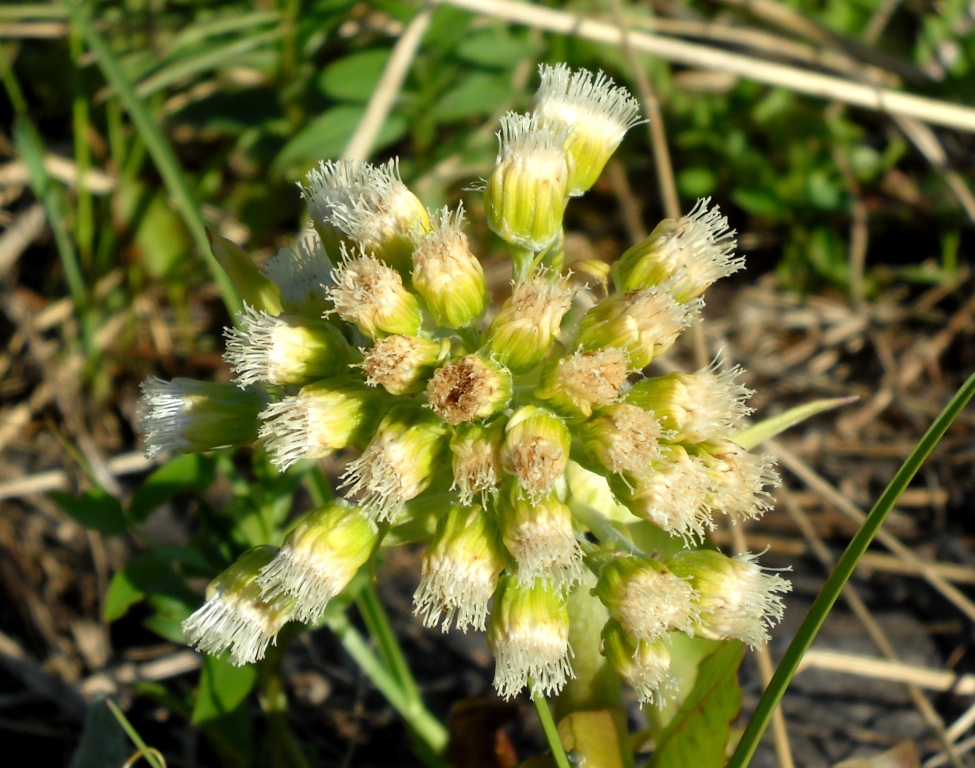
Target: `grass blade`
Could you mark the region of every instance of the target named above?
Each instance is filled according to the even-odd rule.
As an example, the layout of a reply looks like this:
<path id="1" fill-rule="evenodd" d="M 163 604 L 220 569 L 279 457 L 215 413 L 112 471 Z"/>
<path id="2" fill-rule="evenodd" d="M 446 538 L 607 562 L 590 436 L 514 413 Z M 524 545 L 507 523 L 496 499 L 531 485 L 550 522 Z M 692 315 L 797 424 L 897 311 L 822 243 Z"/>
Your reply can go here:
<path id="1" fill-rule="evenodd" d="M 211 255 L 200 208 L 172 148 L 144 102 L 138 95 L 105 41 L 93 24 L 86 6 L 76 0 L 69 0 L 64 4 L 70 14 L 72 23 L 81 34 L 116 96 L 128 114 L 146 147 L 167 189 L 190 232 L 199 252 L 203 255 L 214 279 L 220 287 L 224 303 L 233 316 L 243 307 L 229 279 Z"/>
<path id="2" fill-rule="evenodd" d="M 803 656 L 809 648 L 858 563 L 899 498 L 954 420 L 975 394 L 975 373 L 961 387 L 915 447 L 889 484 L 840 558 L 809 611 L 773 676 L 740 740 L 736 750 L 727 764 L 727 768 L 744 768 L 748 765 L 769 722 L 796 671 Z"/>

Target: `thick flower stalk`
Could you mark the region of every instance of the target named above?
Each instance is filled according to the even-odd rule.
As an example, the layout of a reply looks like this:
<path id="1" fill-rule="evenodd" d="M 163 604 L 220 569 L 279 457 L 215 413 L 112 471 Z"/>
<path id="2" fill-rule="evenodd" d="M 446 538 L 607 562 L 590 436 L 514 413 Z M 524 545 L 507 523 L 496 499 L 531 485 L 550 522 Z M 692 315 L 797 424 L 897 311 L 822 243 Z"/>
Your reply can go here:
<path id="1" fill-rule="evenodd" d="M 749 453 L 734 441 L 749 411 L 738 367 L 659 375 L 647 370 L 698 317 L 707 287 L 743 266 L 726 218 L 707 200 L 698 201 L 685 217 L 663 222 L 608 269 L 606 286 L 584 286 L 562 265 L 563 215 L 568 200 L 591 187 L 628 129 L 639 121 L 636 101 L 606 75 L 542 66 L 541 85 L 530 114 L 502 118 L 496 167 L 483 188 L 485 221 L 510 246 L 513 279 L 509 297 L 494 304 L 465 233 L 462 207 L 429 213 L 399 177 L 398 163 L 323 162 L 300 186 L 314 225 L 295 248 L 284 250 L 259 274 L 230 243 L 218 243 L 250 303 L 228 336 L 226 357 L 236 379 L 229 383 L 151 380 L 144 385 L 142 425 L 147 453 L 209 450 L 263 440 L 271 462 L 282 472 L 298 462 L 330 456 L 345 463 L 337 482 L 345 495 L 300 519 L 279 548 L 246 553 L 211 587 L 206 604 L 183 625 L 188 642 L 209 653 L 227 653 L 234 664 L 258 660 L 286 621 L 320 622 L 327 605 L 377 553 L 391 528 L 424 529 L 430 538 L 413 604 L 424 625 L 486 631 L 496 659 L 495 686 L 501 696 L 557 694 L 573 676 L 573 657 L 598 653 L 648 703 L 662 703 L 676 693 L 670 651 L 677 634 L 760 645 L 780 616 L 788 581 L 759 567 L 752 555 L 730 558 L 705 547 L 704 536 L 723 516 L 730 522 L 758 519 L 771 505 L 770 489 L 778 482 L 771 457 Z M 589 599 L 602 602 L 608 615 L 600 649 L 570 648 L 571 609 L 589 569 L 596 578 Z"/>

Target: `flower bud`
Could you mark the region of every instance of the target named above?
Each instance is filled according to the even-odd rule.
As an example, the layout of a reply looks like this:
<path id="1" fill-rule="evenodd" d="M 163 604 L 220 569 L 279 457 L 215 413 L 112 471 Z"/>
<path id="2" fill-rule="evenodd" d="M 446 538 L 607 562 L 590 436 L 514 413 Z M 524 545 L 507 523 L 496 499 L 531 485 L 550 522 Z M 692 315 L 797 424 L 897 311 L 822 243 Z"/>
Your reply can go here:
<path id="1" fill-rule="evenodd" d="M 537 270 L 524 281 L 513 286 L 512 294 L 492 321 L 487 332 L 487 345 L 490 353 L 514 372 L 521 373 L 528 371 L 542 360 L 549 352 L 553 341 L 559 338 L 562 318 L 571 306 L 573 291 L 567 279 L 549 270 Z"/>
<path id="2" fill-rule="evenodd" d="M 378 339 L 371 348 L 363 350 L 364 358 L 361 364 L 367 384 L 371 386 L 381 386 L 394 396 L 422 391 L 430 374 L 450 354 L 450 342 L 446 340 L 435 340 L 398 334 Z"/>
<path id="3" fill-rule="evenodd" d="M 682 446 L 661 446 L 661 458 L 653 463 L 648 474 L 634 478 L 610 477 L 610 484 L 617 498 L 636 516 L 654 524 L 663 530 L 684 540 L 685 544 L 690 545 L 701 540 L 706 530 L 714 530 L 714 525 L 708 504 L 710 483 L 705 467 L 699 459 L 689 456 Z"/>
<path id="4" fill-rule="evenodd" d="M 266 402 L 265 393 L 255 389 L 242 389 L 230 382 L 207 382 L 184 378 L 178 378 L 168 382 L 156 377 L 151 377 L 141 384 L 142 397 L 139 406 L 139 428 L 143 435 L 146 455 L 149 459 L 164 451 L 187 452 L 203 452 L 222 448 L 243 446 L 254 442 L 258 436 L 258 415 Z"/>
<path id="5" fill-rule="evenodd" d="M 585 351 L 612 347 L 622 350 L 626 355 L 630 370 L 642 369 L 674 343 L 679 335 L 690 323 L 702 306 L 700 300 L 680 305 L 664 291 L 655 288 L 611 295 L 587 311 L 581 320 L 577 347 Z"/>
<path id="6" fill-rule="evenodd" d="M 273 316 L 246 306 L 240 316 L 240 328 L 225 330 L 227 342 L 224 358 L 236 374 L 235 379 L 240 387 L 258 383 L 285 386 L 298 386 L 341 374 L 348 366 L 351 350 L 339 330 L 323 320 L 303 318 L 284 314 Z"/>
<path id="7" fill-rule="evenodd" d="M 594 407 L 609 405 L 617 400 L 627 377 L 627 365 L 625 356 L 620 349 L 589 350 L 547 361 L 543 369 L 539 386 L 535 389 L 535 395 L 551 406 L 573 417 L 589 418 Z"/>
<path id="8" fill-rule="evenodd" d="M 446 427 L 439 418 L 422 408 L 405 405 L 392 409 L 379 425 L 372 439 L 359 458 L 349 463 L 343 473 L 341 487 L 349 489 L 349 493 L 361 495 L 363 506 L 371 516 L 381 521 L 391 519 L 403 503 L 417 496 L 430 485 L 431 480 L 440 469 L 441 454 L 447 448 Z"/>
<path id="9" fill-rule="evenodd" d="M 472 354 L 448 362 L 435 372 L 427 385 L 427 396 L 429 407 L 447 423 L 452 425 L 484 419 L 504 410 L 510 400 L 512 391 L 512 378 L 510 372 L 500 363 L 476 354 Z"/>
<path id="10" fill-rule="evenodd" d="M 636 639 L 655 640 L 673 630 L 691 633 L 697 617 L 696 594 L 689 581 L 675 576 L 663 564 L 646 557 L 627 556 L 613 558 L 601 568 L 597 584 L 593 592 L 607 608 L 612 616 L 619 622 L 626 633 Z"/>
<path id="11" fill-rule="evenodd" d="M 570 170 L 564 147 L 569 135 L 567 126 L 544 123 L 535 116 L 509 113 L 502 117 L 498 135 L 500 146 L 495 168 L 485 188 L 485 201 L 489 227 L 505 241 L 534 252 L 542 251 L 560 236 Z"/>
<path id="12" fill-rule="evenodd" d="M 228 276 L 243 302 L 273 315 L 279 314 L 282 310 L 279 287 L 260 271 L 253 261 L 241 247 L 229 240 L 214 234 L 207 228 L 207 235 L 214 258 Z"/>
<path id="13" fill-rule="evenodd" d="M 331 283 L 332 264 L 318 235 L 312 231 L 291 247 L 280 249 L 277 255 L 265 264 L 264 271 L 268 278 L 279 287 L 282 312 L 308 317 L 322 317 L 330 307 L 325 290 Z"/>
<path id="14" fill-rule="evenodd" d="M 768 641 L 768 630 L 782 619 L 784 604 L 778 593 L 785 593 L 791 590 L 791 584 L 779 576 L 769 573 L 755 562 L 757 556 L 747 553 L 731 558 L 712 550 L 683 551 L 668 561 L 668 567 L 679 578 L 688 579 L 697 594 L 698 618 L 694 626 L 694 635 L 714 640 L 739 639 L 754 648 Z"/>
<path id="15" fill-rule="evenodd" d="M 744 256 L 734 256 L 736 243 L 735 230 L 729 230 L 727 217 L 721 216 L 718 206 L 708 209 L 710 198 L 699 199 L 690 213 L 678 220 L 666 219 L 657 225 L 647 240 L 628 249 L 612 267 L 611 272 L 616 291 L 630 291 L 668 285 L 667 290 L 676 301 L 683 304 L 699 296 L 714 282 L 743 268 Z"/>
<path id="16" fill-rule="evenodd" d="M 488 641 L 496 660 L 494 687 L 502 698 L 509 699 L 529 684 L 533 695 L 551 696 L 561 691 L 567 679 L 573 677 L 569 655 L 569 615 L 565 598 L 545 580 L 528 581 L 514 576 L 502 577 L 496 596 L 488 630 Z"/>
<path id="17" fill-rule="evenodd" d="M 773 506 L 773 500 L 767 488 L 774 487 L 780 484 L 780 479 L 774 467 L 775 460 L 773 456 L 752 454 L 729 439 L 698 444 L 690 449 L 692 454 L 699 459 L 705 468 L 710 483 L 708 505 L 715 510 L 723 512 L 734 520 L 756 519 Z"/>
<path id="18" fill-rule="evenodd" d="M 532 501 L 536 501 L 549 492 L 564 472 L 569 458 L 571 436 L 563 420 L 552 412 L 536 406 L 521 406 L 507 422 L 501 456 L 504 470 L 513 476 Z"/>
<path id="19" fill-rule="evenodd" d="M 378 166 L 353 160 L 323 162 L 306 177 L 307 184 L 301 187 L 303 198 L 307 200 L 312 220 L 328 251 L 335 253 L 343 246 L 356 246 L 405 275 L 410 272 L 412 250 L 411 233 L 416 229 L 429 230 L 430 223 L 427 211 L 419 200 L 400 179 L 397 160 Z"/>
<path id="20" fill-rule="evenodd" d="M 579 434 L 585 455 L 610 472 L 632 478 L 646 478 L 653 472 L 652 463 L 660 458 L 660 440 L 667 437 L 654 414 L 632 405 L 622 403 L 600 408 L 589 420 L 579 427 Z"/>
<path id="21" fill-rule="evenodd" d="M 342 320 L 354 324 L 367 337 L 374 340 L 392 334 L 417 335 L 422 321 L 421 311 L 416 297 L 404 288 L 400 275 L 396 270 L 372 256 L 361 254 L 357 257 L 351 257 L 343 249 L 343 261 L 333 272 L 334 284 L 327 289 L 327 296 L 334 306 L 334 311 Z"/>
<path id="22" fill-rule="evenodd" d="M 611 666 L 634 690 L 642 703 L 648 703 L 659 707 L 672 700 L 677 693 L 677 682 L 670 670 L 671 656 L 667 639 L 663 638 L 654 640 L 638 639 L 628 635 L 618 621 L 610 619 L 602 631 L 602 652 Z"/>
<path id="23" fill-rule="evenodd" d="M 260 546 L 247 551 L 209 584 L 206 594 L 206 603 L 182 623 L 182 628 L 187 644 L 205 653 L 218 655 L 229 649 L 231 663 L 240 666 L 260 660 L 281 629 L 293 616 L 293 607 L 290 600 L 280 598 L 265 599 L 257 582 L 260 570 L 270 562 L 277 552 L 276 547 Z"/>
<path id="24" fill-rule="evenodd" d="M 592 187 L 629 128 L 640 122 L 639 105 L 625 88 L 615 86 L 613 80 L 601 72 L 594 75 L 586 70 L 578 70 L 573 73 L 565 63 L 553 67 L 543 64 L 539 67 L 541 83 L 533 104 L 533 111 L 543 122 L 570 126 L 571 130 L 564 146 L 574 161 L 569 166 L 568 195 L 579 196 Z"/>
<path id="25" fill-rule="evenodd" d="M 445 207 L 437 216 L 434 229 L 417 238 L 412 257 L 412 284 L 439 326 L 450 328 L 464 327 L 478 319 L 484 311 L 486 302 L 486 286 L 483 270 L 479 261 L 469 249 L 467 237 L 462 230 L 463 210 L 462 206 L 453 214 Z"/>
<path id="26" fill-rule="evenodd" d="M 436 532 L 423 556 L 421 580 L 414 596 L 415 613 L 421 616 L 426 627 L 436 626 L 443 615 L 442 630 L 446 632 L 452 623 L 465 633 L 469 627 L 484 631 L 489 600 L 494 592 L 505 563 L 495 524 L 491 516 L 479 506 L 453 505 L 440 521 Z"/>
<path id="27" fill-rule="evenodd" d="M 290 532 L 277 555 L 261 569 L 257 582 L 265 600 L 288 598 L 293 602 L 295 619 L 313 625 L 320 621 L 330 600 L 336 596 L 348 585 L 359 569 L 372 555 L 378 542 L 378 527 L 354 506 L 343 500 L 333 500 L 306 515 Z"/>
<path id="28" fill-rule="evenodd" d="M 323 458 L 341 449 L 361 443 L 370 433 L 378 420 L 376 392 L 354 382 L 327 380 L 305 386 L 298 394 L 269 405 L 261 415 L 260 437 L 264 438 L 271 462 L 282 472 L 299 460 Z"/>
<path id="29" fill-rule="evenodd" d="M 510 484 L 497 507 L 504 546 L 517 563 L 519 576 L 527 580 L 539 578 L 549 581 L 556 589 L 564 591 L 580 580 L 582 575 L 582 551 L 576 538 L 570 509 L 552 492 L 536 502 L 528 500 L 515 485 Z"/>
<path id="30" fill-rule="evenodd" d="M 505 427 L 500 419 L 488 424 L 461 424 L 456 427 L 450 440 L 450 444 L 453 478 L 452 490 L 457 489 L 461 504 L 468 505 L 477 497 L 481 497 L 482 503 L 486 501 L 485 497 L 496 493 L 502 477 L 501 448 Z"/>
<path id="31" fill-rule="evenodd" d="M 730 436 L 742 428 L 743 418 L 752 411 L 744 403 L 753 392 L 734 380 L 742 373 L 738 366 L 717 374 L 711 366 L 692 374 L 675 372 L 664 376 L 647 378 L 635 384 L 626 396 L 626 401 L 655 413 L 664 428 L 672 432 L 675 442 L 694 443 Z"/>

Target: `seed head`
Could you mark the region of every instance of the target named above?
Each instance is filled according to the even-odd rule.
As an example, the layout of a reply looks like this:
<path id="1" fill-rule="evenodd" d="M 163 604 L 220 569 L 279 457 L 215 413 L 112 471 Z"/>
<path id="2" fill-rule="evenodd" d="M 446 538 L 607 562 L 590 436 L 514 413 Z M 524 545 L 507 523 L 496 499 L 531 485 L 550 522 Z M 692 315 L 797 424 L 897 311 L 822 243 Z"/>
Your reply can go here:
<path id="1" fill-rule="evenodd" d="M 378 420 L 376 409 L 378 402 L 374 392 L 361 384 L 345 380 L 327 380 L 304 386 L 297 395 L 287 397 L 268 406 L 260 415 L 262 422 L 258 435 L 265 440 L 271 462 L 282 472 L 299 460 L 322 458 L 349 446 L 360 444 L 368 437 Z"/>
<path id="2" fill-rule="evenodd" d="M 449 328 L 459 328 L 469 325 L 482 315 L 486 304 L 486 288 L 483 270 L 479 261 L 470 250 L 467 238 L 463 231 L 463 206 L 452 213 L 446 207 L 434 217 L 434 228 L 417 239 L 412 257 L 412 284 L 439 326 Z"/>
<path id="3" fill-rule="evenodd" d="M 298 386 L 341 374 L 347 369 L 351 351 L 340 331 L 326 321 L 285 314 L 275 316 L 246 306 L 239 317 L 241 327 L 224 331 L 227 342 L 224 358 L 235 372 L 238 385 L 244 387 L 258 383 L 285 386 Z"/>
<path id="4" fill-rule="evenodd" d="M 320 621 L 329 602 L 345 588 L 362 565 L 371 557 L 378 542 L 377 526 L 350 503 L 336 499 L 309 513 L 292 529 L 280 550 L 268 564 L 261 568 L 257 583 L 265 600 L 289 599 L 293 603 L 295 619 L 313 625 Z"/>
<path id="5" fill-rule="evenodd" d="M 293 616 L 293 606 L 290 600 L 279 598 L 265 599 L 257 582 L 260 570 L 271 561 L 277 551 L 274 547 L 260 546 L 245 552 L 230 567 L 215 578 L 207 588 L 206 603 L 182 623 L 182 628 L 187 644 L 205 653 L 217 655 L 229 650 L 231 663 L 240 666 L 260 660 L 281 629 Z"/>
<path id="6" fill-rule="evenodd" d="M 675 300 L 683 304 L 699 296 L 717 280 L 735 272 L 744 267 L 744 257 L 735 255 L 736 242 L 734 229 L 730 231 L 727 218 L 721 215 L 718 207 L 708 208 L 710 198 L 699 199 L 690 213 L 678 220 L 666 219 L 657 225 L 647 240 L 630 248 L 612 267 L 613 282 L 618 291 L 629 291 L 665 285 Z"/>
<path id="7" fill-rule="evenodd" d="M 426 627 L 436 626 L 443 616 L 442 629 L 446 632 L 452 624 L 465 633 L 470 627 L 484 631 L 489 599 L 494 592 L 505 563 L 495 524 L 491 516 L 479 506 L 453 505 L 440 522 L 436 532 L 423 557 L 421 581 L 414 596 L 415 613 L 421 616 Z"/>
<path id="8" fill-rule="evenodd" d="M 536 253 L 551 244 L 560 236 L 570 170 L 569 161 L 564 148 L 570 134 L 567 126 L 544 122 L 534 115 L 521 115 L 509 112 L 502 118 L 498 137 L 500 145 L 496 166 L 485 188 L 485 200 L 489 227 L 505 241 Z"/>
<path id="9" fill-rule="evenodd" d="M 429 405 L 445 422 L 452 425 L 484 419 L 502 411 L 509 403 L 512 392 L 512 378 L 510 373 L 502 364 L 476 354 L 472 354 L 448 362 L 437 370 L 430 380 L 426 390 Z"/>
<path id="10" fill-rule="evenodd" d="M 502 577 L 497 593 L 488 629 L 488 641 L 496 660 L 494 687 L 502 698 L 510 699 L 527 685 L 531 684 L 531 695 L 551 696 L 561 691 L 567 679 L 574 676 L 569 658 L 571 653 L 568 640 L 569 628 L 569 615 L 565 600 L 561 593 L 544 580 L 527 581 L 515 576 Z"/>
<path id="11" fill-rule="evenodd" d="M 756 556 L 748 553 L 731 558 L 712 550 L 688 550 L 675 555 L 667 564 L 674 574 L 689 581 L 697 594 L 698 617 L 693 634 L 712 640 L 738 639 L 755 648 L 767 642 L 769 629 L 781 620 L 785 607 L 779 594 L 791 591 L 791 584 L 780 576 L 770 573 L 756 563 Z"/>
<path id="12" fill-rule="evenodd" d="M 565 63 L 552 67 L 544 64 L 539 67 L 541 83 L 533 104 L 533 112 L 544 122 L 571 127 L 564 147 L 572 157 L 568 185 L 568 195 L 579 196 L 592 187 L 629 128 L 640 122 L 639 105 L 625 88 L 614 85 L 613 80 L 601 72 L 594 74 L 585 70 L 572 71 Z"/>
<path id="13" fill-rule="evenodd" d="M 142 397 L 139 404 L 139 429 L 143 436 L 145 454 L 149 459 L 162 452 L 203 452 L 222 448 L 249 445 L 258 437 L 258 414 L 266 403 L 265 393 L 254 389 L 241 389 L 232 383 L 199 381 L 186 378 L 178 378 L 168 382 L 156 377 L 150 377 L 141 385 Z"/>

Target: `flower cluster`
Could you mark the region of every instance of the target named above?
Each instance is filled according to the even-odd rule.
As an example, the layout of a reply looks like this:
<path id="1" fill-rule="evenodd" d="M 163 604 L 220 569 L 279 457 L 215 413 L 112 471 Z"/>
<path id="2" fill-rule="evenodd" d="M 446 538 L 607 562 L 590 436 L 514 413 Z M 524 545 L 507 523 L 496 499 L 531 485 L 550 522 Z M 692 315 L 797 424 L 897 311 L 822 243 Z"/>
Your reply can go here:
<path id="1" fill-rule="evenodd" d="M 283 472 L 300 460 L 349 455 L 339 482 L 346 495 L 301 518 L 278 550 L 267 546 L 246 554 L 211 585 L 206 604 L 183 625 L 188 643 L 241 664 L 258 660 L 286 621 L 318 622 L 327 604 L 374 554 L 390 529 L 410 522 L 419 509 L 438 509 L 414 599 L 416 612 L 426 626 L 485 630 L 496 659 L 495 687 L 501 695 L 558 693 L 573 674 L 568 594 L 584 584 L 606 609 L 602 654 L 645 702 L 661 702 L 671 693 L 670 640 L 675 633 L 760 645 L 781 613 L 786 581 L 758 566 L 752 556 L 727 557 L 702 545 L 717 516 L 753 520 L 767 510 L 776 476 L 771 457 L 749 453 L 735 443 L 751 392 L 736 381 L 739 368 L 650 376 L 643 371 L 698 317 L 708 285 L 742 267 L 727 220 L 705 199 L 679 220 L 667 220 L 613 264 L 603 284 L 585 285 L 562 265 L 562 221 L 567 200 L 590 189 L 627 130 L 639 121 L 637 102 L 609 78 L 561 66 L 541 68 L 541 84 L 530 114 L 502 118 L 497 163 L 483 190 L 487 223 L 511 248 L 514 278 L 509 298 L 493 313 L 482 269 L 464 234 L 464 209 L 428 211 L 400 179 L 397 163 L 323 162 L 301 186 L 314 226 L 298 247 L 281 252 L 261 273 L 227 241 L 213 242 L 249 304 L 227 336 L 227 358 L 235 383 L 149 380 L 144 387 L 142 428 L 150 455 L 164 450 L 201 451 L 263 440 L 272 463 Z M 670 557 L 639 549 L 641 541 L 672 540 Z"/>

